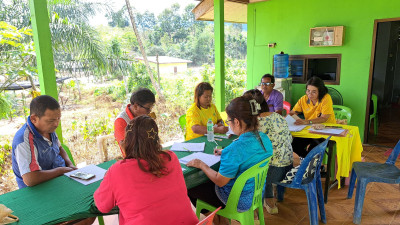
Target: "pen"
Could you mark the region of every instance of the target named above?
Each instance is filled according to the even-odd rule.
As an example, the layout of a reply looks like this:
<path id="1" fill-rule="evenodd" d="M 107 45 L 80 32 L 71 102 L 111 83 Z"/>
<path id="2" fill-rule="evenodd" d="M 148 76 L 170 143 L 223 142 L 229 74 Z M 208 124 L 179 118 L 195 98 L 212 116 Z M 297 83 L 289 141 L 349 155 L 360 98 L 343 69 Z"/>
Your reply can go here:
<path id="1" fill-rule="evenodd" d="M 325 128 L 341 128 L 343 127 L 337 126 L 325 126 Z"/>
<path id="2" fill-rule="evenodd" d="M 185 147 L 183 147 L 183 149 L 189 152 L 193 152 L 191 151 Z"/>

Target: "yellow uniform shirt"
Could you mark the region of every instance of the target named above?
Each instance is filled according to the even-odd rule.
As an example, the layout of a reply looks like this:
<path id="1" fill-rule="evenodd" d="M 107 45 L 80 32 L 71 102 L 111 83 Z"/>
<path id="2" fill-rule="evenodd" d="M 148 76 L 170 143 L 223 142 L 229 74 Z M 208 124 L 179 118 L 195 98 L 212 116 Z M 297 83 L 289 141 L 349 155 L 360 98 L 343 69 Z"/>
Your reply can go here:
<path id="1" fill-rule="evenodd" d="M 309 120 L 314 119 L 319 117 L 323 114 L 327 115 L 331 115 L 325 123 L 336 123 L 336 120 L 334 115 L 333 106 L 332 100 L 330 95 L 326 94 L 322 99 L 321 101 L 318 101 L 316 105 L 312 105 L 314 104 L 308 99 L 307 95 L 302 96 L 298 101 L 292 110 L 297 112 L 301 112 L 303 113 L 306 120 Z"/>
<path id="2" fill-rule="evenodd" d="M 215 105 L 211 104 L 209 108 L 205 109 L 201 107 L 200 106 L 200 110 L 194 102 L 188 110 L 187 109 L 186 118 L 186 140 L 190 140 L 204 135 L 194 133 L 192 129 L 192 126 L 196 125 L 207 126 L 208 119 L 211 118 L 214 124 L 218 123 L 216 122 L 222 119 Z"/>

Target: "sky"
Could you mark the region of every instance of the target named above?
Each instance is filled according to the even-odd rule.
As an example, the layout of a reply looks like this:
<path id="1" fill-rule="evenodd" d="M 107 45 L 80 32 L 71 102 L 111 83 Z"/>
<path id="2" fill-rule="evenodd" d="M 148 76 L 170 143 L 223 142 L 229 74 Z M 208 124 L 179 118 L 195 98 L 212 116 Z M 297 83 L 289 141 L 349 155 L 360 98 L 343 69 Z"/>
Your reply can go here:
<path id="1" fill-rule="evenodd" d="M 142 13 L 147 10 L 154 13 L 156 16 L 161 13 L 164 9 L 168 8 L 173 4 L 178 2 L 181 7 L 181 11 L 188 5 L 192 3 L 196 5 L 200 2 L 199 1 L 191 0 L 130 0 L 131 6 L 135 8 L 138 12 Z M 91 1 L 106 3 L 116 11 L 117 10 L 121 9 L 124 4 L 125 6 L 125 0 L 88 0 Z M 107 25 L 107 18 L 103 15 L 106 13 L 101 13 L 95 17 L 90 20 L 90 24 L 94 26 L 101 25 Z"/>

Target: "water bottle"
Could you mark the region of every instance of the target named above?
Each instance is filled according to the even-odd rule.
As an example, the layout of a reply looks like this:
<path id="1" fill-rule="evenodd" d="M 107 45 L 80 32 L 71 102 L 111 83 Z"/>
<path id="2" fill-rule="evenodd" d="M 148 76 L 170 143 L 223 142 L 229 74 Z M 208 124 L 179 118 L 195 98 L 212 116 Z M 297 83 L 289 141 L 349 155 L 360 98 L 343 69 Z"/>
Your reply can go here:
<path id="1" fill-rule="evenodd" d="M 289 56 L 288 54 L 284 54 L 284 52 L 282 52 L 279 54 L 274 55 L 274 76 L 277 78 L 287 78 L 289 74 Z"/>
<path id="2" fill-rule="evenodd" d="M 212 142 L 214 141 L 214 137 L 213 124 L 212 119 L 210 118 L 207 123 L 207 140 L 208 142 Z"/>

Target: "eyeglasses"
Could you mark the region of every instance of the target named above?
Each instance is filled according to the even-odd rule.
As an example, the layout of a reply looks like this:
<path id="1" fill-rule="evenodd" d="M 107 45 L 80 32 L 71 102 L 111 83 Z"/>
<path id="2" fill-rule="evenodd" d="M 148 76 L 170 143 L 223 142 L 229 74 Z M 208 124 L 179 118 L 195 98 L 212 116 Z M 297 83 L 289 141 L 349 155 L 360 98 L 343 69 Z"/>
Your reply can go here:
<path id="1" fill-rule="evenodd" d="M 138 105 L 142 108 L 143 108 L 149 112 L 151 112 L 152 108 L 149 108 L 142 105 L 138 103 L 136 104 Z"/>
<path id="2" fill-rule="evenodd" d="M 261 82 L 260 85 L 263 86 L 269 86 L 274 84 L 270 82 L 269 82 Z"/>
<path id="3" fill-rule="evenodd" d="M 313 90 L 313 91 L 307 89 L 306 92 L 308 94 L 312 94 L 313 95 L 318 94 L 318 91 Z"/>
<path id="4" fill-rule="evenodd" d="M 235 119 L 231 119 L 229 120 L 225 120 L 226 125 L 227 124 Z"/>

